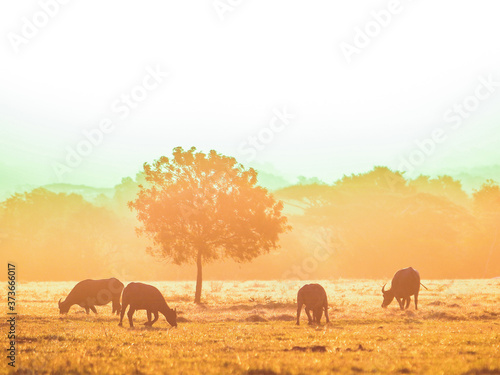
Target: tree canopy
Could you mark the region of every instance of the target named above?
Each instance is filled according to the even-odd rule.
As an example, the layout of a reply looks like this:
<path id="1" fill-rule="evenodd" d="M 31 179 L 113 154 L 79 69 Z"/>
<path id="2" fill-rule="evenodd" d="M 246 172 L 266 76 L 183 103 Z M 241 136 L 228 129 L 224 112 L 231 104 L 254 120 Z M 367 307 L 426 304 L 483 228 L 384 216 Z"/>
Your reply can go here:
<path id="1" fill-rule="evenodd" d="M 153 244 L 148 250 L 154 255 L 167 258 L 176 264 L 193 263 L 197 265 L 197 283 L 195 297 L 195 302 L 199 303 L 201 299 L 202 275 L 202 265 L 219 259 L 228 257 L 238 262 L 245 262 L 278 247 L 278 235 L 288 230 L 287 219 L 282 215 L 283 203 L 277 200 L 264 188 L 257 185 L 257 172 L 253 169 L 246 169 L 233 158 L 222 155 L 212 150 L 208 154 L 197 152 L 194 147 L 186 151 L 177 146 L 171 158 L 163 156 L 150 165 L 146 163 L 143 172 L 146 183 L 141 185 L 137 198 L 128 205 L 137 211 L 137 217 L 143 226 L 138 228 L 138 233 L 151 239 Z"/>

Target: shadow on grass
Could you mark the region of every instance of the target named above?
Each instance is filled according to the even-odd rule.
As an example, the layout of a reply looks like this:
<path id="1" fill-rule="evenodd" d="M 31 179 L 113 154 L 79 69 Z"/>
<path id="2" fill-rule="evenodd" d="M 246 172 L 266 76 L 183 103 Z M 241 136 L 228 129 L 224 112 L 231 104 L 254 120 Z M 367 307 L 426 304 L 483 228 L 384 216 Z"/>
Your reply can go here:
<path id="1" fill-rule="evenodd" d="M 176 329 L 173 327 L 159 327 L 161 326 L 155 327 L 147 326 L 135 324 L 133 327 L 123 326 L 119 327 L 127 331 L 134 332 L 142 332 L 146 331 L 157 332 L 168 332 L 173 329 Z"/>

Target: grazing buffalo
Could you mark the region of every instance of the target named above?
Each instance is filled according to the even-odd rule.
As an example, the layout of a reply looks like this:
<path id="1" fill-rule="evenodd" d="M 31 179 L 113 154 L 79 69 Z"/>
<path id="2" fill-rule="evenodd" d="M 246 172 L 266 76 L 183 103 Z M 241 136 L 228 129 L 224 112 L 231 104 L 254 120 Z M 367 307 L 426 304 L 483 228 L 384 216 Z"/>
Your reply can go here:
<path id="1" fill-rule="evenodd" d="M 122 322 L 125 311 L 128 305 L 130 305 L 128 316 L 130 327 L 133 327 L 133 315 L 136 310 L 146 310 L 147 312 L 148 321 L 144 324 L 147 326 L 152 326 L 158 319 L 158 313 L 161 312 L 165 317 L 168 323 L 173 327 L 177 327 L 177 316 L 176 309 L 174 310 L 169 308 L 162 294 L 156 287 L 146 284 L 133 282 L 127 285 L 123 291 L 122 301 L 123 307 L 121 312 L 119 326 L 122 326 Z M 154 320 L 151 322 L 151 314 L 154 314 Z"/>
<path id="2" fill-rule="evenodd" d="M 313 324 L 313 322 L 319 324 L 324 310 L 327 324 L 329 322 L 328 309 L 328 304 L 326 292 L 322 286 L 318 284 L 307 284 L 298 291 L 297 298 L 297 320 L 296 324 L 299 325 L 299 322 L 302 306 L 305 305 L 305 309 L 308 319 L 308 324 Z M 311 318 L 310 312 L 313 311 L 313 318 Z"/>
<path id="3" fill-rule="evenodd" d="M 410 296 L 414 295 L 415 307 L 416 311 L 418 308 L 418 296 L 421 285 L 425 287 L 420 281 L 420 276 L 418 272 L 410 266 L 409 268 L 402 269 L 396 272 L 392 280 L 392 284 L 390 290 L 385 290 L 385 285 L 383 286 L 382 291 L 384 299 L 382 305 L 384 309 L 391 303 L 394 298 L 396 298 L 400 306 L 401 310 L 408 308 L 411 300 Z"/>
<path id="4" fill-rule="evenodd" d="M 124 285 L 117 278 L 111 278 L 109 279 L 94 280 L 88 279 L 80 282 L 78 282 L 62 303 L 60 298 L 58 303 L 60 312 L 62 314 L 68 313 L 69 309 L 74 305 L 78 305 L 84 308 L 89 315 L 89 309 L 96 313 L 95 305 L 101 306 L 112 302 L 112 313 L 120 314 L 121 309 L 120 298 Z"/>

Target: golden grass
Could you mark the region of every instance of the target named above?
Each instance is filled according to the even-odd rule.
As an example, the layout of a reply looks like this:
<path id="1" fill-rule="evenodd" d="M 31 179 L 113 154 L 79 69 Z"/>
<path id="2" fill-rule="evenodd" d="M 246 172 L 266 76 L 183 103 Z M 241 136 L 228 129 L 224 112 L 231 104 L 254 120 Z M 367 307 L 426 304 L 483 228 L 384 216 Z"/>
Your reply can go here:
<path id="1" fill-rule="evenodd" d="M 99 315 L 87 315 L 75 305 L 67 316 L 58 316 L 57 300 L 68 293 L 75 283 L 27 283 L 19 285 L 18 295 L 19 317 L 17 325 L 18 337 L 17 371 L 21 374 L 37 373 L 144 374 L 187 374 L 192 373 L 215 374 L 326 374 L 334 373 L 451 374 L 500 374 L 500 280 L 425 281 L 429 291 L 421 290 L 418 312 L 414 310 L 413 300 L 409 310 L 401 313 L 395 301 L 386 310 L 381 308 L 381 281 L 357 280 L 319 281 L 325 288 L 329 297 L 331 323 L 317 327 L 309 326 L 303 313 L 300 327 L 295 325 L 295 299 L 298 288 L 307 282 L 248 281 L 244 282 L 204 282 L 204 306 L 192 304 L 194 282 L 152 282 L 162 291 L 170 307 L 176 307 L 186 321 L 179 323 L 178 329 L 171 329 L 163 317 L 150 329 L 141 325 L 146 319 L 145 311 L 134 315 L 135 329 L 129 329 L 127 320 L 122 328 L 117 326 L 118 318 L 111 315 L 111 305 L 97 307 Z M 7 362 L 3 360 L 2 368 L 7 372 Z M 8 328 L 2 321 L 2 331 Z"/>

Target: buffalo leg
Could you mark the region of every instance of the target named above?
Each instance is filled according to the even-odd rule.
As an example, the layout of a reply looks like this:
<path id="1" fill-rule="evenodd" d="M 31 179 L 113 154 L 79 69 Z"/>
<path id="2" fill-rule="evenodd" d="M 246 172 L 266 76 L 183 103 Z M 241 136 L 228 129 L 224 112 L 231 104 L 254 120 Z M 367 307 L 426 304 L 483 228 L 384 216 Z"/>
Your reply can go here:
<path id="1" fill-rule="evenodd" d="M 159 316 L 158 311 L 154 311 L 153 313 L 154 315 L 154 319 L 151 323 L 151 326 L 158 320 Z"/>
<path id="2" fill-rule="evenodd" d="M 120 315 L 121 306 L 120 305 L 119 301 L 113 300 L 112 303 L 112 314 L 117 313 L 115 314 Z"/>
<path id="3" fill-rule="evenodd" d="M 329 321 L 328 308 L 328 304 L 325 304 L 324 309 L 326 319 L 326 323 L 329 323 L 330 319 Z"/>
<path id="4" fill-rule="evenodd" d="M 416 293 L 414 297 L 415 307 L 416 310 L 418 310 L 418 306 L 417 308 L 418 302 L 418 293 Z"/>
<path id="5" fill-rule="evenodd" d="M 323 312 L 323 307 L 320 307 L 313 310 L 313 320 L 318 324 L 320 324 Z"/>
<path id="6" fill-rule="evenodd" d="M 400 309 L 403 310 L 404 308 L 404 299 L 399 298 L 401 297 L 396 297 L 397 300 L 400 306 Z"/>
<path id="7" fill-rule="evenodd" d="M 405 305 L 405 310 L 409 307 L 407 306 L 411 306 L 410 305 L 411 298 L 409 296 L 408 298 L 404 298 L 403 301 L 403 305 Z"/>
<path id="8" fill-rule="evenodd" d="M 89 314 L 89 308 L 90 307 L 86 306 L 84 307 L 87 315 Z"/>
<path id="9" fill-rule="evenodd" d="M 91 305 L 89 306 L 90 310 L 92 310 L 96 315 L 97 313 L 97 311 L 94 305 Z"/>
<path id="10" fill-rule="evenodd" d="M 119 326 L 122 326 L 123 316 L 124 318 L 125 311 L 128 305 L 124 305 L 121 310 L 120 315 L 120 319 Z"/>
<path id="11" fill-rule="evenodd" d="M 299 306 L 298 304 L 297 313 L 297 320 L 296 325 L 297 325 L 301 324 L 299 323 L 302 307 L 301 303 Z"/>
<path id="12" fill-rule="evenodd" d="M 143 323 L 145 324 L 143 325 L 150 326 L 152 325 L 151 320 L 151 311 L 149 310 L 147 310 L 147 320 L 148 318 L 147 322 Z"/>
<path id="13" fill-rule="evenodd" d="M 132 306 L 131 306 L 129 310 L 127 315 L 129 320 L 130 327 L 133 327 L 133 322 L 132 318 L 135 311 Z"/>
<path id="14" fill-rule="evenodd" d="M 306 307 L 308 306 L 306 306 L 305 311 L 308 318 L 308 323 L 309 325 L 312 324 L 313 320 L 311 317 L 310 311 L 312 311 Z"/>

